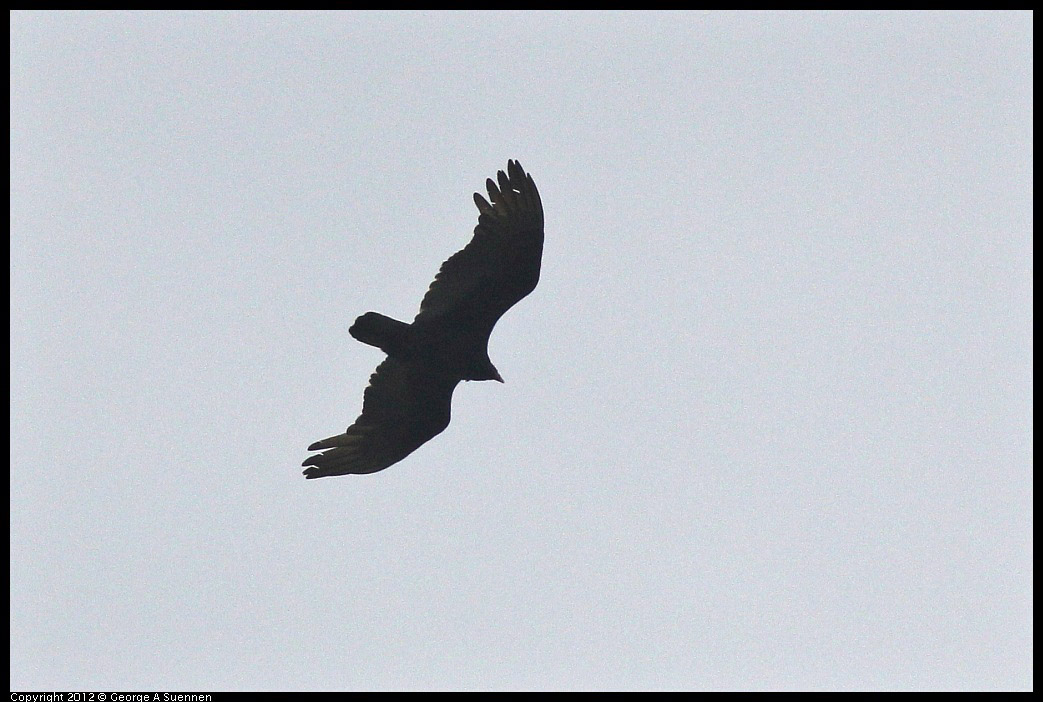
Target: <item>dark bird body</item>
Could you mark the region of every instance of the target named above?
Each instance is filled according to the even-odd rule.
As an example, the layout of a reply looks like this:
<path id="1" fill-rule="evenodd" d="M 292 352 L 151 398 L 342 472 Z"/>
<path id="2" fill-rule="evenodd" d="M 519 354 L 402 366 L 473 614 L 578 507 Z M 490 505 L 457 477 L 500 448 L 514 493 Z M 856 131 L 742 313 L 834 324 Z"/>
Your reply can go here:
<path id="1" fill-rule="evenodd" d="M 460 380 L 503 380 L 488 357 L 488 341 L 494 325 L 508 309 L 532 291 L 539 280 L 543 243 L 543 212 L 540 197 L 532 179 L 516 161 L 509 161 L 506 173 L 498 171 L 497 182 L 487 180 L 488 202 L 476 192 L 474 199 L 480 214 L 473 238 L 467 246 L 444 262 L 422 301 L 420 310 L 411 325 L 371 311 L 359 316 L 348 331 L 355 339 L 383 350 L 388 355 L 373 374 L 365 391 L 362 415 L 344 433 L 312 444 L 309 451 L 323 451 L 304 460 L 306 478 L 377 472 L 401 460 L 449 426 L 452 394 Z"/>

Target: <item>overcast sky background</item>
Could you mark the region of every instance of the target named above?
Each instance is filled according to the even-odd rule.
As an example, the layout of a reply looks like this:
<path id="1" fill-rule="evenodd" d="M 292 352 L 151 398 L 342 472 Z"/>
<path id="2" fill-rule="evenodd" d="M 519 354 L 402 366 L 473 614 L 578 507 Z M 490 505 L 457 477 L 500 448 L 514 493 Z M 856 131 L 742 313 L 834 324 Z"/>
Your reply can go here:
<path id="1" fill-rule="evenodd" d="M 435 14 L 14 13 L 11 17 L 11 459 L 11 689 L 1030 689 L 1032 685 L 1032 16 L 1028 14 Z M 306 482 L 299 467 L 311 442 L 342 431 L 360 412 L 364 386 L 383 354 L 348 337 L 349 323 L 369 309 L 409 321 L 441 262 L 468 242 L 478 215 L 470 195 L 514 157 L 535 177 L 547 215 L 541 285 L 499 322 L 489 352 L 507 383 L 464 383 L 456 390 L 450 428 L 388 471 Z"/>

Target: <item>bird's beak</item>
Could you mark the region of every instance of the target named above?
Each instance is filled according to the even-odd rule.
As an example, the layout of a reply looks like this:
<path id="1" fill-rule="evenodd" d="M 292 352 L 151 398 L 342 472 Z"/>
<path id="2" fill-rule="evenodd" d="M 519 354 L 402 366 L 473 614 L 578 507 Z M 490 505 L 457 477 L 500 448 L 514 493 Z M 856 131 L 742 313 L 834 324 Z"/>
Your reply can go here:
<path id="1" fill-rule="evenodd" d="M 497 382 L 503 383 L 505 382 L 497 371 L 494 370 L 495 375 L 494 380 L 499 381 Z"/>

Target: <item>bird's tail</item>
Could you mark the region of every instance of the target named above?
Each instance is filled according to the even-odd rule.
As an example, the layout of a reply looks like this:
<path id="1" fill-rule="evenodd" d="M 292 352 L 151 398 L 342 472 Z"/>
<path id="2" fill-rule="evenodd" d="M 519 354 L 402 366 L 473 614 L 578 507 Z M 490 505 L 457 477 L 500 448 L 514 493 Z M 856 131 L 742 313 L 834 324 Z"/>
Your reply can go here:
<path id="1" fill-rule="evenodd" d="M 368 312 L 358 317 L 349 330 L 350 335 L 360 342 L 380 348 L 389 355 L 403 355 L 406 349 L 410 325 L 375 312 Z"/>

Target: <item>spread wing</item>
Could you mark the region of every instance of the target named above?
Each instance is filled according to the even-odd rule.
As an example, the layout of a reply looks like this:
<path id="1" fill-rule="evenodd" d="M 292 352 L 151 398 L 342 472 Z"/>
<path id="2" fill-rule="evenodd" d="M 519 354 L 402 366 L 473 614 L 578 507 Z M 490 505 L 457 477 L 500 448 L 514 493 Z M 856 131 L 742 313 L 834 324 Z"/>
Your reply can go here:
<path id="1" fill-rule="evenodd" d="M 491 178 L 486 183 L 490 201 L 475 192 L 474 199 L 480 213 L 472 240 L 467 246 L 444 262 L 424 297 L 415 321 L 423 323 L 441 318 L 452 323 L 473 325 L 488 334 L 504 312 L 533 290 L 539 280 L 544 234 L 544 220 L 541 199 L 531 176 L 526 174 L 518 162 L 509 160 L 506 175 L 502 170 L 497 173 L 498 186 Z"/>
<path id="2" fill-rule="evenodd" d="M 376 369 L 365 392 L 362 413 L 345 433 L 311 444 L 309 451 L 323 451 L 306 459 L 302 466 L 311 466 L 303 473 L 308 479 L 348 474 L 362 474 L 380 471 L 401 460 L 446 428 L 449 424 L 452 393 L 459 380 L 434 369 L 388 357 Z"/>

